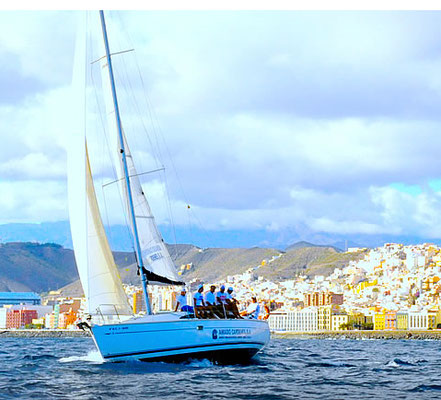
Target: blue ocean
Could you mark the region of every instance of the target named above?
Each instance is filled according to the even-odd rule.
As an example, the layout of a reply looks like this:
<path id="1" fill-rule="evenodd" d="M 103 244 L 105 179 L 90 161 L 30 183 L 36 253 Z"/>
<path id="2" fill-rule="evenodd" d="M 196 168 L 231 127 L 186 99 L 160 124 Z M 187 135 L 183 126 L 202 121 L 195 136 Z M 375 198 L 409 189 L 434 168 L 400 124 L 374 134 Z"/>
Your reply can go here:
<path id="1" fill-rule="evenodd" d="M 269 346 L 248 365 L 217 366 L 206 360 L 178 364 L 131 362 L 127 363 L 104 363 L 90 338 L 0 338 L 0 399 L 214 399 L 432 399 L 441 397 L 441 341 L 395 340 L 332 340 L 310 339 L 272 339 Z"/>

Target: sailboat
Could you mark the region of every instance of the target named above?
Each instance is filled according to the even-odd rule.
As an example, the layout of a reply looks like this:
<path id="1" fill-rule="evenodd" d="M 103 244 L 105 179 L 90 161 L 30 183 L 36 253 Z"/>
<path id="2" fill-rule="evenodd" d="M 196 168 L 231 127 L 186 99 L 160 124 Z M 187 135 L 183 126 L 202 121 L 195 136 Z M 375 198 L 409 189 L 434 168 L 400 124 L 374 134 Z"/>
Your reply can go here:
<path id="1" fill-rule="evenodd" d="M 145 315 L 134 315 L 128 301 L 105 231 L 95 191 L 88 151 L 84 123 L 85 103 L 84 96 L 81 92 L 86 86 L 86 62 L 75 61 L 74 87 L 77 101 L 77 130 L 68 151 L 68 182 L 70 223 L 76 263 L 86 299 L 88 320 L 84 325 L 89 328 L 98 351 L 106 361 L 140 360 L 145 361 L 179 361 L 191 358 L 205 358 L 219 362 L 244 362 L 260 351 L 270 341 L 268 322 L 255 319 L 238 319 L 224 318 L 200 319 L 187 312 L 153 313 L 149 296 L 149 285 L 183 285 L 178 276 L 175 266 L 159 231 L 141 184 L 122 124 L 104 12 L 99 11 L 105 53 L 103 66 L 107 77 L 109 102 L 114 119 L 112 132 L 114 137 L 113 155 L 115 159 L 119 185 L 124 201 L 143 290 L 146 311 Z M 76 53 L 85 53 L 85 35 L 77 39 Z"/>

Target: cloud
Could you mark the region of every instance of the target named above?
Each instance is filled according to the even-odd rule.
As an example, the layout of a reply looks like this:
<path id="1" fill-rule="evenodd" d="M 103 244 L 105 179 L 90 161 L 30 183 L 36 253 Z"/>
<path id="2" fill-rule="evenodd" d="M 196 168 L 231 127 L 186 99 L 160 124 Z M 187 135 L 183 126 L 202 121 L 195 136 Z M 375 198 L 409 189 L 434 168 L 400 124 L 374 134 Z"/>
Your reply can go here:
<path id="1" fill-rule="evenodd" d="M 136 52 L 115 56 L 115 66 L 124 125 L 139 172 L 144 173 L 166 166 L 166 182 L 161 172 L 141 176 L 159 223 L 185 225 L 190 218 L 187 203 L 208 229 L 264 229 L 281 232 L 294 227 L 303 231 L 349 234 L 418 234 L 441 238 L 437 216 L 440 204 L 439 194 L 429 184 L 439 178 L 440 119 L 437 107 L 441 100 L 441 79 L 439 75 L 439 12 L 125 12 L 108 21 L 112 52 L 135 48 Z M 2 201 L 6 211 L 1 222 L 15 220 L 41 221 L 67 218 L 65 199 L 65 163 L 74 108 L 70 94 L 76 13 L 1 12 L 0 17 L 0 51 L 5 57 L 0 80 L 0 131 L 3 151 L 0 157 L 0 183 L 8 193 Z M 100 79 L 100 67 L 97 62 L 89 79 L 89 115 L 87 132 L 98 194 L 108 193 L 105 206 L 111 222 L 121 223 L 125 218 L 116 216 L 121 199 L 100 186 L 115 179 L 108 154 Z M 417 185 L 422 190 L 406 194 L 402 186 Z M 95 44 L 90 58 L 96 60 L 102 55 Z M 98 18 L 93 14 L 88 23 L 96 25 Z M 28 196 L 19 196 L 24 185 Z M 173 219 L 167 210 L 170 200 Z M 42 201 L 49 193 L 50 201 Z M 129 40 L 120 39 L 128 33 Z"/>

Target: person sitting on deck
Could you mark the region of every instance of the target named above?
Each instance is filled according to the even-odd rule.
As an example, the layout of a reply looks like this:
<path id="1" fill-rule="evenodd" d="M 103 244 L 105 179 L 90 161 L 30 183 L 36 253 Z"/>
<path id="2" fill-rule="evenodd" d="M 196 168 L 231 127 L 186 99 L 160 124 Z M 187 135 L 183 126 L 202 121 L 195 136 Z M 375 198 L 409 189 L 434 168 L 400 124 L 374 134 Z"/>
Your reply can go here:
<path id="1" fill-rule="evenodd" d="M 243 316 L 247 317 L 251 319 L 258 319 L 260 308 L 259 304 L 257 302 L 257 298 L 254 296 L 252 296 L 252 302 L 247 308 L 245 312 L 244 310 L 241 314 L 241 316 Z"/>
<path id="2" fill-rule="evenodd" d="M 227 306 L 226 297 L 227 293 L 225 291 L 225 286 L 223 285 L 221 285 L 220 289 L 216 294 L 216 303 L 218 308 L 224 317 L 226 317 L 226 304 Z"/>
<path id="3" fill-rule="evenodd" d="M 181 311 L 188 312 L 192 313 L 194 311 L 193 307 L 189 306 L 187 303 L 186 289 L 184 287 L 181 291 L 181 294 L 177 297 L 177 301 L 175 309 L 175 312 L 179 310 L 180 309 Z"/>
<path id="4" fill-rule="evenodd" d="M 241 318 L 237 305 L 240 302 L 235 298 L 234 298 L 232 294 L 233 292 L 233 288 L 229 287 L 227 291 L 226 300 L 227 305 L 227 309 L 232 312 L 235 318 Z"/>
<path id="5" fill-rule="evenodd" d="M 216 306 L 216 302 L 215 293 L 216 288 L 215 284 L 210 286 L 210 291 L 206 292 L 205 295 L 204 300 L 206 309 L 210 312 L 211 316 L 217 318 L 222 315 L 219 315 L 219 312 Z"/>
<path id="6" fill-rule="evenodd" d="M 193 297 L 194 303 L 194 309 L 196 318 L 207 318 L 207 314 L 205 308 L 205 304 L 204 297 L 202 293 L 204 289 L 202 283 L 198 288 L 197 292 L 195 293 Z"/>
<path id="7" fill-rule="evenodd" d="M 267 320 L 269 318 L 270 314 L 270 310 L 267 303 L 265 301 L 263 304 L 263 313 L 260 315 L 259 315 L 258 319 L 265 320 Z"/>

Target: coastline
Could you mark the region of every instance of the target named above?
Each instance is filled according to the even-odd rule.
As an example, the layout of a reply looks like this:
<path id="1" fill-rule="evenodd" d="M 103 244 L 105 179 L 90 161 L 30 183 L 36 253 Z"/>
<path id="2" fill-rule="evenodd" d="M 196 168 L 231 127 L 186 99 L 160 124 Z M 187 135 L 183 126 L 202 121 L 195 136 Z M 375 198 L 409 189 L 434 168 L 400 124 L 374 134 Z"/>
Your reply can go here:
<path id="1" fill-rule="evenodd" d="M 441 340 L 441 329 L 439 330 L 423 330 L 419 331 L 413 330 L 412 331 L 406 330 L 393 331 L 389 330 L 375 331 L 370 330 L 354 331 L 331 331 L 309 332 L 271 332 L 271 338 L 278 339 L 344 339 L 357 340 L 368 339 L 391 340 Z M 20 338 L 79 338 L 92 337 L 88 331 L 55 329 L 2 329 L 0 332 L 0 338 Z"/>
<path id="2" fill-rule="evenodd" d="M 271 332 L 271 338 L 291 339 L 295 338 L 300 339 L 350 339 L 354 340 L 369 339 L 396 340 L 441 340 L 441 330 L 400 330 L 396 331 L 390 330 L 381 330 L 376 331 L 372 330 L 363 330 L 359 331 L 332 331 L 310 332 Z"/>
<path id="3" fill-rule="evenodd" d="M 92 337 L 88 331 L 76 330 L 52 329 L 2 329 L 0 332 L 0 338 L 4 337 L 5 338 L 16 337 L 31 338 L 35 337 L 44 338 L 65 338 L 88 337 Z"/>

